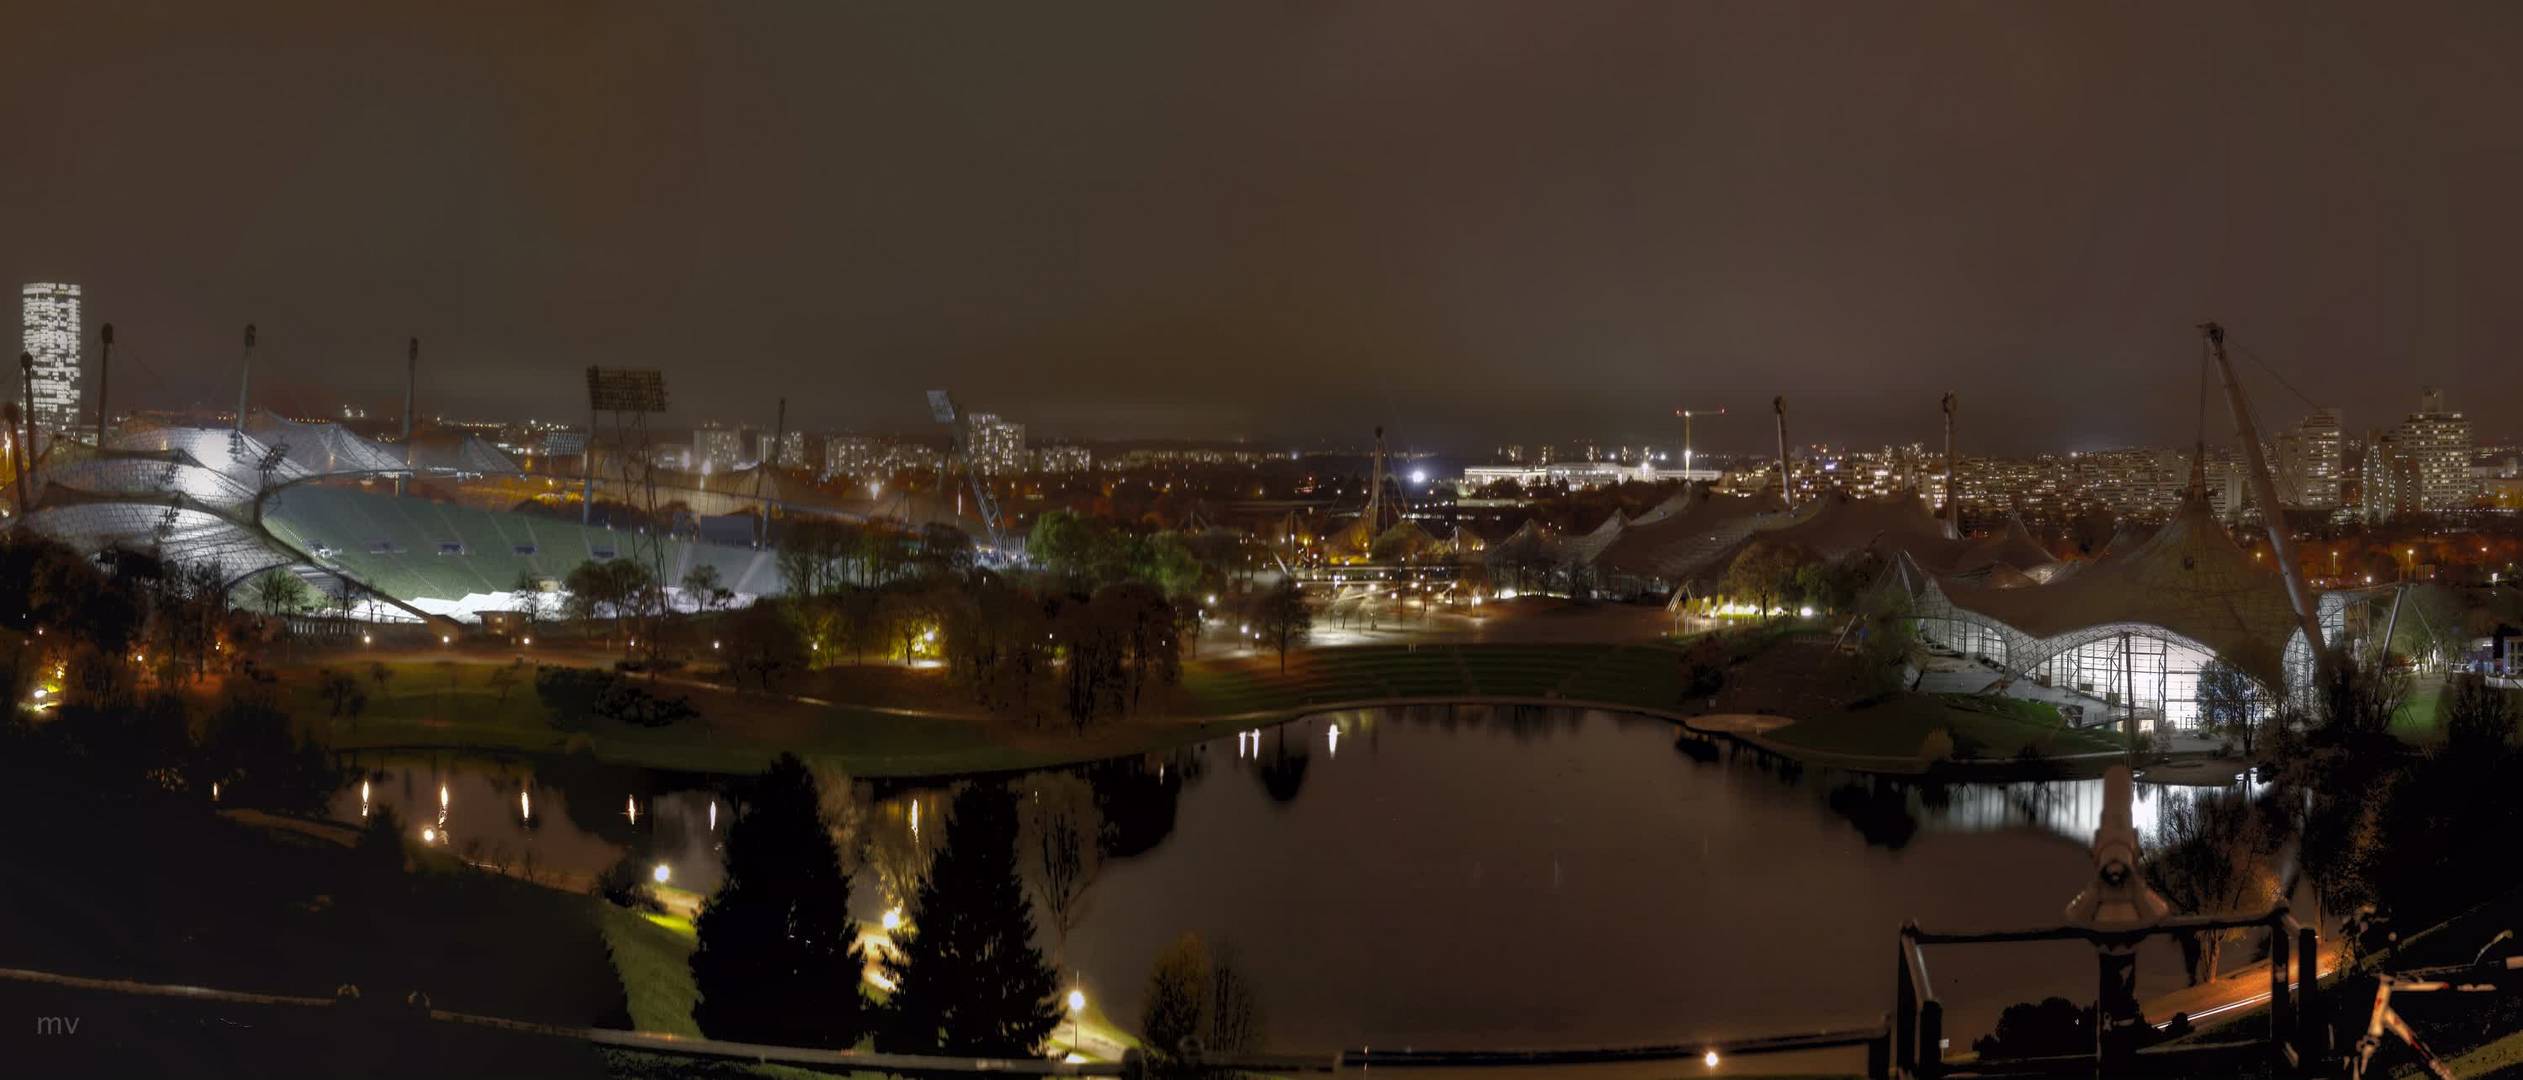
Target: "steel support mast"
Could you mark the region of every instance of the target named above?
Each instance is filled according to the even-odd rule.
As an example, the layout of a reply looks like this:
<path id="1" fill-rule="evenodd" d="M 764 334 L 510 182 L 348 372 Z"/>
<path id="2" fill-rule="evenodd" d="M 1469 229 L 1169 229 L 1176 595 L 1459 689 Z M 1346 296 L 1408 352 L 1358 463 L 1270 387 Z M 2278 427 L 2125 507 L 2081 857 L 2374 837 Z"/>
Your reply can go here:
<path id="1" fill-rule="evenodd" d="M 2225 347 L 2223 327 L 2212 321 L 2199 326 L 2216 364 L 2246 457 L 2255 499 L 2260 503 L 2267 535 L 2318 672 L 2329 664 L 2329 648 L 2322 635 L 2316 603 L 2297 562 L 2293 541 L 2286 527 L 2281 504 L 2251 415 L 2245 393 L 2236 377 Z"/>

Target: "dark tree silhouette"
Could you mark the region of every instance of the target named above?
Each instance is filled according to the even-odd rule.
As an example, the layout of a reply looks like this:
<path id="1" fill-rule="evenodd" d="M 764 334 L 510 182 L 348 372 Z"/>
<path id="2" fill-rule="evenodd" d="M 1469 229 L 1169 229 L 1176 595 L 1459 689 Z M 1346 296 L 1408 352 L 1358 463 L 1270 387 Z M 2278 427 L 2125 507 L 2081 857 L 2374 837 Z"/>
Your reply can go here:
<path id="1" fill-rule="evenodd" d="M 890 1019 L 877 1040 L 880 1050 L 1004 1057 L 1031 1057 L 1061 1019 L 1055 975 L 1033 943 L 1033 909 L 1018 873 L 1016 799 L 1003 785 L 977 781 L 957 793 L 946 827 L 946 844 L 921 882 L 910 920 L 896 938 L 898 953 L 885 964 L 895 985 Z"/>
<path id="2" fill-rule="evenodd" d="M 783 754 L 755 783 L 751 799 L 729 831 L 726 846 L 726 880 L 697 920 L 698 946 L 690 961 L 700 998 L 693 1017 L 708 1037 L 774 1044 L 843 1048 L 854 1046 L 867 1026 L 868 1009 L 862 994 L 863 961 L 849 907 L 849 885 L 821 812 L 817 785 L 805 765 L 793 754 Z"/>
<path id="3" fill-rule="evenodd" d="M 1278 585 L 1255 598 L 1251 613 L 1251 622 L 1261 639 L 1271 643 L 1277 653 L 1280 672 L 1285 673 L 1286 656 L 1291 647 L 1307 638 L 1312 630 L 1312 614 L 1298 585 L 1292 580 L 1282 580 Z"/>

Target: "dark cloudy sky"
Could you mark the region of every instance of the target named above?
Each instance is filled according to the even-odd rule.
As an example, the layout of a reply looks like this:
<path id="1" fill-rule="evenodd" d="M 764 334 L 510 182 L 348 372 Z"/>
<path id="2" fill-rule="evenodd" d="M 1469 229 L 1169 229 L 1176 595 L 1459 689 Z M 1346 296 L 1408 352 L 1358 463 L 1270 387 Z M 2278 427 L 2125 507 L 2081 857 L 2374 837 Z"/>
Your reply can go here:
<path id="1" fill-rule="evenodd" d="M 305 410 L 345 393 L 385 405 L 399 388 L 403 338 L 425 338 L 425 404 L 457 411 L 574 411 L 587 363 L 664 367 L 682 417 L 768 422 L 781 392 L 801 425 L 918 429 L 929 385 L 1058 433 L 1306 440 L 1349 437 L 1380 421 L 1420 446 L 1670 434 L 1676 404 L 1731 406 L 1706 443 L 1759 447 L 1769 395 L 1790 395 L 1799 436 L 1867 441 L 1930 436 L 1939 391 L 1963 391 L 1970 441 L 2003 451 L 2188 439 L 2196 417 L 2196 320 L 2215 316 L 2312 398 L 2348 407 L 2352 427 L 2385 423 L 2438 381 L 2494 434 L 2523 421 L 2523 5 L 2148 3 L 999 3 L 88 3 L 17 4 L 0 35 L 9 152 L 0 161 L 0 273 L 85 284 L 93 322 L 117 322 L 122 392 L 165 405 L 231 395 L 239 324 L 261 323 L 275 399 Z M 2292 419 L 2303 401 L 2260 376 L 2264 418 Z"/>

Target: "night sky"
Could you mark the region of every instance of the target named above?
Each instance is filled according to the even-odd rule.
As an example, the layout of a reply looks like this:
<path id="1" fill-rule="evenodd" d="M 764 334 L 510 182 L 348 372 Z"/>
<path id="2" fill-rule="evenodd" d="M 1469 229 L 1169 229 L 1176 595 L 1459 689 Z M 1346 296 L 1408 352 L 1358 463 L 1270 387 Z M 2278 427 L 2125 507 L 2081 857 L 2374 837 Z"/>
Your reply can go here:
<path id="1" fill-rule="evenodd" d="M 165 407 L 232 396 L 238 326 L 260 323 L 273 404 L 320 411 L 346 394 L 382 408 L 399 392 L 403 338 L 424 337 L 424 410 L 578 416 L 587 363 L 664 367 L 682 418 L 768 423 L 783 392 L 795 425 L 920 430 L 929 385 L 1052 434 L 1357 441 L 1378 421 L 1415 446 L 1675 436 L 1674 406 L 1730 406 L 1703 446 L 1763 448 L 1769 395 L 1790 394 L 1798 437 L 1865 442 L 1932 438 L 1939 392 L 1963 392 L 1966 445 L 2008 452 L 2189 440 L 2198 392 L 2195 322 L 2209 317 L 2358 430 L 2413 408 L 2420 382 L 2442 382 L 2490 435 L 2516 430 L 2523 365 L 2523 5 L 1696 3 L 1045 4 L 199 3 L 17 3 L 0 32 L 10 151 L 0 163 L 0 267 L 9 281 L 74 280 L 88 288 L 90 321 L 118 324 L 117 402 Z M 2266 421 L 2293 420 L 2305 403 L 2247 363 Z"/>

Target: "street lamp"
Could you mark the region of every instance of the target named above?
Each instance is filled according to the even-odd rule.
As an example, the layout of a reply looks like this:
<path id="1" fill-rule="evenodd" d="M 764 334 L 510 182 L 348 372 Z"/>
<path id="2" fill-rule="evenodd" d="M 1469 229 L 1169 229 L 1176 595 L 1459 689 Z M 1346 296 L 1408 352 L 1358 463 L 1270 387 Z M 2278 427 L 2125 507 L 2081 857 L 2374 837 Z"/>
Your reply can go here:
<path id="1" fill-rule="evenodd" d="M 1072 1026 L 1072 1055 L 1079 1052 L 1079 1029 L 1080 1017 L 1086 1004 L 1086 998 L 1081 988 L 1073 988 L 1066 996 L 1066 1003 Z"/>
<path id="2" fill-rule="evenodd" d="M 654 868 L 652 872 L 653 881 L 657 884 L 664 885 L 670 880 L 670 870 L 667 864 L 659 863 Z"/>

